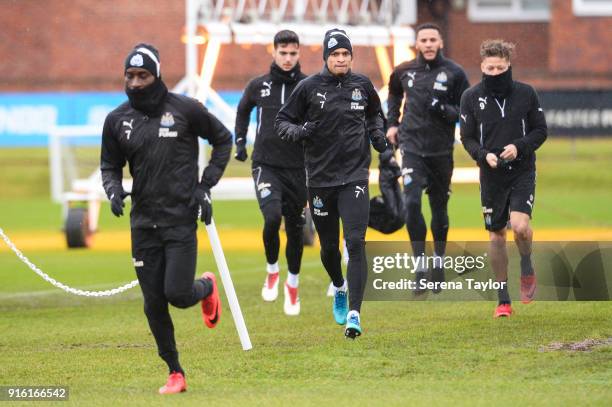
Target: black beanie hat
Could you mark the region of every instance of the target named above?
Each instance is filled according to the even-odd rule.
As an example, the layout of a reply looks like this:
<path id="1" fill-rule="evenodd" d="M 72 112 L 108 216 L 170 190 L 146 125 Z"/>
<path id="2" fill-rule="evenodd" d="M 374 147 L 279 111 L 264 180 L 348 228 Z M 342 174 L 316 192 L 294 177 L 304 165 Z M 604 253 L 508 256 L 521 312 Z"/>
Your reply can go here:
<path id="1" fill-rule="evenodd" d="M 325 34 L 323 45 L 323 59 L 326 61 L 330 53 L 337 49 L 343 48 L 348 50 L 352 55 L 352 47 L 351 42 L 348 36 L 344 30 L 335 28 L 328 31 Z"/>
<path id="2" fill-rule="evenodd" d="M 136 45 L 128 55 L 125 61 L 125 72 L 128 68 L 135 67 L 144 69 L 148 71 L 157 78 L 161 77 L 159 51 L 153 46 L 145 43 L 141 43 Z"/>

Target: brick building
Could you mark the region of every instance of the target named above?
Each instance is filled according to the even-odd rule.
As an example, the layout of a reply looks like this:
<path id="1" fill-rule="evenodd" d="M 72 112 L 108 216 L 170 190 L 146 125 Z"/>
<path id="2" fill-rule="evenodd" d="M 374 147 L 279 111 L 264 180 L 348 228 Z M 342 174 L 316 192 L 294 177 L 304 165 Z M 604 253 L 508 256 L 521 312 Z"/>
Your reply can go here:
<path id="1" fill-rule="evenodd" d="M 469 71 L 471 79 L 477 80 L 480 74 L 478 68 L 479 60 L 478 45 L 484 38 L 502 38 L 517 43 L 517 55 L 514 63 L 516 75 L 542 89 L 612 89 L 612 27 L 612 1 L 589 0 L 419 0 L 418 5 L 419 22 L 433 20 L 445 28 L 449 55 L 460 63 Z"/>
<path id="2" fill-rule="evenodd" d="M 140 41 L 156 44 L 161 51 L 164 79 L 172 86 L 185 74 L 185 47 L 180 41 L 184 28 L 185 5 L 183 0 L 150 0 L 144 3 L 121 0 L 0 0 L 2 11 L 0 18 L 0 91 L 121 90 L 123 59 L 132 45 Z M 540 89 L 612 89 L 612 1 L 592 0 L 399 0 L 414 2 L 418 23 L 432 20 L 438 22 L 446 32 L 447 55 L 456 60 L 466 68 L 473 82 L 479 79 L 478 45 L 484 38 L 501 37 L 517 43 L 516 76 L 532 83 Z M 248 79 L 264 70 L 271 60 L 265 46 L 246 46 L 232 45 L 223 47 L 213 85 L 217 89 L 237 90 L 242 88 Z M 356 70 L 368 74 L 378 86 L 382 83 L 373 49 L 356 48 Z M 303 47 L 302 64 L 305 72 L 311 73 L 321 69 L 321 47 Z"/>

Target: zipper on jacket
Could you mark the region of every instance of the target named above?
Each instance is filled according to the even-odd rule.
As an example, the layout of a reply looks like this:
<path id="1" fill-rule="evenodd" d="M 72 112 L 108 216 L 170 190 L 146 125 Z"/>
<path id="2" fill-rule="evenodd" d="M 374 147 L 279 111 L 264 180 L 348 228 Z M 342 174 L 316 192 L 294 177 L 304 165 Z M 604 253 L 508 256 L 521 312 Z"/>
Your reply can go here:
<path id="1" fill-rule="evenodd" d="M 484 124 L 480 123 L 480 144 L 482 148 L 483 145 L 483 125 Z"/>
<path id="2" fill-rule="evenodd" d="M 282 86 L 281 95 L 281 104 L 283 104 L 284 106 L 285 94 L 285 85 L 283 82 Z"/>
<path id="3" fill-rule="evenodd" d="M 494 99 L 496 103 L 500 109 L 502 118 L 506 117 L 505 116 L 505 107 L 506 99 L 503 99 L 503 103 L 504 104 L 500 105 L 497 99 L 496 98 Z"/>
<path id="4" fill-rule="evenodd" d="M 521 119 L 522 125 L 523 137 L 527 136 L 526 135 L 525 123 L 524 119 Z"/>

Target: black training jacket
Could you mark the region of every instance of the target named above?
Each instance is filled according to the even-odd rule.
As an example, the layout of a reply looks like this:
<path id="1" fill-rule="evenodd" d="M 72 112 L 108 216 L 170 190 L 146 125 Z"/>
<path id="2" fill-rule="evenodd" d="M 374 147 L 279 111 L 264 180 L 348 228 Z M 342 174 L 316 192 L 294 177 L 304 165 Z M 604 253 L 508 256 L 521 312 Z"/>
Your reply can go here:
<path id="1" fill-rule="evenodd" d="M 211 158 L 203 174 L 201 183 L 209 188 L 217 184 L 228 162 L 232 146 L 231 133 L 196 99 L 168 92 L 160 117 L 150 117 L 132 108 L 127 101 L 107 115 L 103 128 L 101 158 L 101 169 L 104 188 L 109 197 L 121 186 L 122 170 L 127 160 L 133 181 L 131 219 L 131 228 L 149 228 L 173 226 L 194 222 L 197 217 L 198 205 L 194 195 L 198 180 L 198 137 L 206 139 L 213 146 Z"/>
<path id="2" fill-rule="evenodd" d="M 463 95 L 461 101 L 461 117 L 460 121 L 461 139 L 464 147 L 485 173 L 508 171 L 535 170 L 535 150 L 540 147 L 547 137 L 547 127 L 545 117 L 536 92 L 531 86 L 514 80 L 510 93 L 503 98 L 497 100 L 485 88 L 482 82 L 468 89 Z M 517 148 L 518 154 L 517 159 L 512 162 L 507 169 L 496 170 L 491 168 L 486 161 L 486 154 L 491 152 L 497 155 L 509 144 L 514 144 Z"/>
<path id="3" fill-rule="evenodd" d="M 461 95 L 470 86 L 467 77 L 461 66 L 439 54 L 433 61 L 426 61 L 419 55 L 416 59 L 400 64 L 395 68 L 390 77 L 388 103 L 388 126 L 399 126 L 399 143 L 402 150 L 423 156 L 434 156 L 452 154 L 456 122 L 459 118 L 459 106 Z M 444 105 L 444 113 L 432 112 L 430 108 L 434 96 Z M 405 100 L 402 118 L 400 123 L 400 107 L 405 96 Z"/>
<path id="4" fill-rule="evenodd" d="M 278 67 L 273 63 L 269 73 L 253 79 L 249 82 L 238 105 L 236 118 L 235 135 L 237 145 L 246 143 L 246 138 L 252 109 L 256 107 L 257 122 L 255 143 L 252 157 L 252 161 L 276 167 L 287 168 L 304 168 L 303 147 L 298 144 L 285 142 L 278 137 L 274 128 L 276 116 L 278 112 L 290 95 L 298 83 L 306 77 L 298 68 L 291 78 L 283 74 Z"/>
<path id="5" fill-rule="evenodd" d="M 299 132 L 305 122 L 319 122 L 318 127 L 304 144 L 307 185 L 311 187 L 322 187 L 337 186 L 368 179 L 371 158 L 370 151 L 370 140 L 384 137 L 384 117 L 382 113 L 379 97 L 372 83 L 366 76 L 350 72 L 342 77 L 333 76 L 325 66 L 320 73 L 312 75 L 300 82 L 286 103 L 279 112 L 276 119 L 276 128 L 280 137 L 293 132 Z"/>

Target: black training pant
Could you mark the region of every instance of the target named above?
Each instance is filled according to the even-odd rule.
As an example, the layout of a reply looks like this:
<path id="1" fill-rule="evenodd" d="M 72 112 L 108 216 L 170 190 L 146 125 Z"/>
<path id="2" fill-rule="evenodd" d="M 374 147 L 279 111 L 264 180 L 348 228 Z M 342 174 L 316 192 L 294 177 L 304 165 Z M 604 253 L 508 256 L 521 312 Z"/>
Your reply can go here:
<path id="1" fill-rule="evenodd" d="M 197 248 L 197 223 L 192 224 L 151 229 L 132 229 L 132 257 L 144 299 L 144 311 L 157 344 L 159 355 L 168 364 L 170 371 L 181 371 L 174 335 L 174 328 L 168 308 L 168 304 L 181 308 L 191 307 L 210 294 L 212 287 L 208 280 L 194 280 L 196 268 Z"/>
<path id="2" fill-rule="evenodd" d="M 346 242 L 349 255 L 347 275 L 349 290 L 349 304 L 350 310 L 360 311 L 364 291 L 367 278 L 367 267 L 365 251 L 365 236 L 368 223 L 369 211 L 369 201 L 368 180 L 363 180 L 341 186 L 327 187 L 312 187 L 308 188 L 311 214 L 321 243 L 321 260 L 328 274 L 336 287 L 340 287 L 344 281 L 342 274 L 339 244 L 340 237 L 339 220 L 342 219 L 344 238 Z"/>
<path id="3" fill-rule="evenodd" d="M 431 228 L 434 241 L 434 249 L 437 255 L 443 255 L 445 251 L 449 225 L 448 208 L 448 203 L 451 192 L 450 187 L 453 169 L 453 159 L 452 155 L 424 157 L 408 152 L 403 152 L 402 159 L 402 172 L 404 188 L 404 217 L 413 250 L 414 255 L 425 253 L 425 244 L 427 229 L 421 206 L 423 189 L 428 195 L 432 217 L 431 222 Z"/>
<path id="4" fill-rule="evenodd" d="M 299 274 L 303 252 L 303 227 L 305 222 L 304 213 L 306 202 L 305 172 L 304 168 L 283 168 L 268 166 L 254 161 L 252 171 L 253 178 L 255 185 L 257 198 L 264 220 L 263 239 L 267 263 L 273 264 L 278 261 L 280 246 L 280 238 L 279 233 L 282 217 L 285 217 L 285 229 L 287 237 L 286 254 L 288 269 L 292 274 Z"/>

